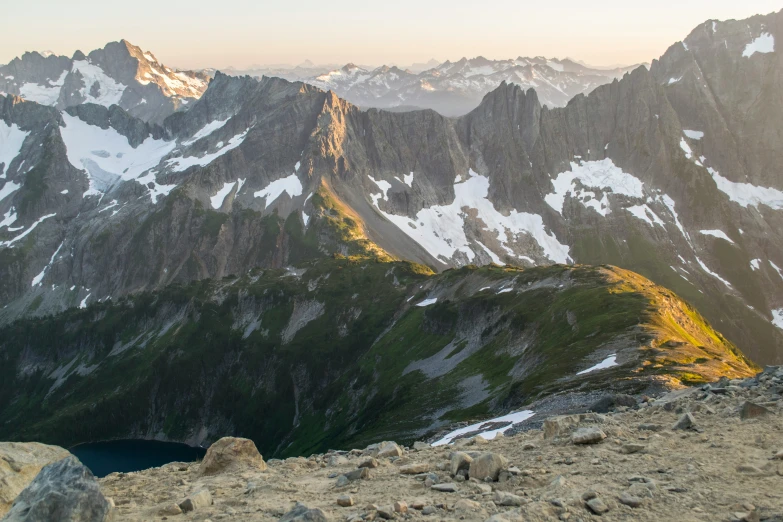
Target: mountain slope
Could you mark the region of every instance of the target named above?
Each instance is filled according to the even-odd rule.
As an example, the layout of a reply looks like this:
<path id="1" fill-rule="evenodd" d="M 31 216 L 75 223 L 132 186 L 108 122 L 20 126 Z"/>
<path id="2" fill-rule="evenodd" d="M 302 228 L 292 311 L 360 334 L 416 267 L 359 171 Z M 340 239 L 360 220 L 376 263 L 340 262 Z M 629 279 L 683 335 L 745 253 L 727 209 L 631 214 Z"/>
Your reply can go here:
<path id="1" fill-rule="evenodd" d="M 200 279 L 243 274 L 253 268 L 280 268 L 307 260 L 368 251 L 422 263 L 439 271 L 468 264 L 507 263 L 529 267 L 557 263 L 613 264 L 642 274 L 695 304 L 716 327 L 758 363 L 772 363 L 783 358 L 783 238 L 780 233 L 783 182 L 775 169 L 783 133 L 780 112 L 783 64 L 773 42 L 781 37 L 783 12 L 736 22 L 703 24 L 654 63 L 553 110 L 543 106 L 536 92 L 505 83 L 486 96 L 476 110 L 455 120 L 430 111 L 399 113 L 362 109 L 312 86 L 271 78 L 234 78 L 219 73 L 191 109 L 168 116 L 160 125 L 147 123 L 118 108 L 86 104 L 60 111 L 13 97 L 1 98 L 4 170 L 0 184 L 0 321 L 57 312 L 66 308 Z"/>
<path id="2" fill-rule="evenodd" d="M 387 438 L 410 441 L 452 422 L 503 411 L 557 391 L 603 389 L 637 393 L 727 376 L 750 376 L 754 367 L 686 303 L 634 273 L 612 267 L 464 268 L 435 275 L 420 265 L 393 263 L 363 256 L 310 262 L 285 270 L 256 270 L 241 277 L 169 286 L 161 291 L 68 311 L 49 318 L 20 320 L 0 330 L 3 384 L 0 388 L 0 437 L 15 440 L 35 439 L 64 445 L 108 438 L 156 438 L 204 443 L 229 433 L 252 437 L 266 455 L 293 455 Z M 603 370 L 577 374 L 613 354 L 618 365 Z"/>
<path id="3" fill-rule="evenodd" d="M 108 107 L 116 104 L 134 116 L 150 121 L 160 122 L 167 116 L 185 107 L 199 97 L 208 86 L 208 79 L 204 74 L 185 71 L 174 71 L 162 64 L 151 54 L 125 41 L 108 43 L 104 48 L 95 50 L 86 55 L 78 51 L 70 58 L 50 54 L 45 56 L 35 52 L 27 53 L 4 66 L 0 66 L 0 93 L 20 96 L 28 100 L 62 109 L 84 103 L 94 103 Z"/>

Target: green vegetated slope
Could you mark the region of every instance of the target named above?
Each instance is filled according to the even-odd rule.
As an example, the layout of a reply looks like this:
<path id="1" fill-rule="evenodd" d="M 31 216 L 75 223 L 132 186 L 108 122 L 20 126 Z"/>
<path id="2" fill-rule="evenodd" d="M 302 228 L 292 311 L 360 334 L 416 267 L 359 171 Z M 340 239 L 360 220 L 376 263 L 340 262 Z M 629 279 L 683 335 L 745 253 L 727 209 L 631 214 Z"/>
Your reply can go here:
<path id="1" fill-rule="evenodd" d="M 333 447 L 346 447 L 385 438 L 410 441 L 451 423 L 506 411 L 553 391 L 598 388 L 639 391 L 651 385 L 692 383 L 722 375 L 737 376 L 752 374 L 752 364 L 683 301 L 637 274 L 612 267 L 555 266 L 526 269 L 470 266 L 436 275 L 421 265 L 365 256 L 336 256 L 282 269 L 252 271 L 242 277 L 207 280 L 71 310 L 50 317 L 20 320 L 0 330 L 0 439 L 34 440 L 65 445 L 110 438 L 145 437 L 203 443 L 231 434 L 253 438 L 266 456 L 297 455 Z M 596 363 L 615 352 L 620 366 L 579 376 L 575 373 Z M 424 300 L 436 298 L 436 304 L 416 306 Z"/>

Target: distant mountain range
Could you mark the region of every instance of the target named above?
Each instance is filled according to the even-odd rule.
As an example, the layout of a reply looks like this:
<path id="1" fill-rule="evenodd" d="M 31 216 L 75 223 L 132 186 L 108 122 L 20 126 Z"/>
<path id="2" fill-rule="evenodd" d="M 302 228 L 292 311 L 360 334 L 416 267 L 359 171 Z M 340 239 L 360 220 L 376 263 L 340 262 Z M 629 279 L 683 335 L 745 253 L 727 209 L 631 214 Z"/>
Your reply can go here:
<path id="1" fill-rule="evenodd" d="M 247 75 L 255 77 L 274 76 L 293 81 L 302 81 L 326 90 L 332 90 L 342 98 L 363 108 L 379 108 L 406 111 L 428 108 L 447 116 L 463 115 L 478 106 L 484 95 L 498 87 L 502 82 L 513 83 L 525 89 L 534 88 L 543 104 L 551 108 L 563 106 L 577 94 L 589 92 L 598 86 L 619 78 L 639 65 L 616 68 L 593 68 L 569 59 L 548 59 L 543 57 L 494 60 L 478 57 L 470 59 L 464 58 L 456 62 L 447 61 L 442 63 L 432 60 L 424 64 L 415 64 L 411 67 L 384 66 L 373 68 L 351 64 L 340 67 L 316 66 L 309 62 L 293 67 L 252 68 L 245 70 L 221 70 L 235 76 Z M 206 74 L 214 74 L 214 70 L 206 70 Z"/>

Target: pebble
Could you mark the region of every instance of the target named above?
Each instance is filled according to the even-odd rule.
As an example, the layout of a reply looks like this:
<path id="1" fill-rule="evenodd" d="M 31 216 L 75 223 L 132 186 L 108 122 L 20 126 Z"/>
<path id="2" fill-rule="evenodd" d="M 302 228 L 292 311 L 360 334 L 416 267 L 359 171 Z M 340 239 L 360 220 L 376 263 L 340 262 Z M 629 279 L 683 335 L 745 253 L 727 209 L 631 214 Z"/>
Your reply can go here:
<path id="1" fill-rule="evenodd" d="M 619 502 L 630 507 L 635 508 L 640 507 L 642 503 L 642 499 L 636 496 L 630 494 L 626 492 L 622 492 L 618 498 Z"/>
<path id="2" fill-rule="evenodd" d="M 691 413 L 685 413 L 680 416 L 677 422 L 673 426 L 672 430 L 679 430 L 694 429 L 696 424 L 694 417 Z"/>
<path id="3" fill-rule="evenodd" d="M 571 442 L 578 445 L 585 444 L 595 444 L 600 442 L 606 438 L 606 434 L 598 428 L 594 427 L 589 427 L 585 428 L 579 428 L 571 435 Z"/>
<path id="4" fill-rule="evenodd" d="M 435 491 L 452 493 L 458 491 L 456 484 L 452 483 L 443 483 L 439 484 L 432 484 L 431 489 Z"/>
<path id="5" fill-rule="evenodd" d="M 340 506 L 344 507 L 348 507 L 352 506 L 356 503 L 355 502 L 353 497 L 349 495 L 343 495 L 337 498 L 337 504 Z"/>
<path id="6" fill-rule="evenodd" d="M 586 504 L 590 511 L 592 511 L 594 514 L 601 515 L 609 511 L 609 507 L 599 498 L 594 498 L 589 500 Z"/>

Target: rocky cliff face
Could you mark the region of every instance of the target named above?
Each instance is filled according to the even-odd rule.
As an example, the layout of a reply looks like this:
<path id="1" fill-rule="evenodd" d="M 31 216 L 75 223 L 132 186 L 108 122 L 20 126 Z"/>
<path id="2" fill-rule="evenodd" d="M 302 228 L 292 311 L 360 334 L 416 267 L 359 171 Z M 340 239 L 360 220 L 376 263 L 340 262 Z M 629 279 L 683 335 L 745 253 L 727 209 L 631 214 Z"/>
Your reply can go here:
<path id="1" fill-rule="evenodd" d="M 95 50 L 86 55 L 78 51 L 71 57 L 50 55 L 45 57 L 37 52 L 27 53 L 4 66 L 0 66 L 0 94 L 19 96 L 27 100 L 62 109 L 84 103 L 93 103 L 105 106 L 118 105 L 134 116 L 149 121 L 161 122 L 166 116 L 184 108 L 199 97 L 208 86 L 208 78 L 205 74 L 188 71 L 175 71 L 157 61 L 153 55 L 126 41 L 108 43 L 104 48 Z"/>
<path id="2" fill-rule="evenodd" d="M 631 272 L 611 267 L 464 268 L 435 275 L 423 266 L 361 256 L 310 261 L 288 269 L 254 270 L 242 276 L 170 286 L 162 290 L 67 311 L 51 317 L 20 320 L 0 330 L 0 438 L 12 440 L 38 440 L 66 445 L 113 438 L 153 438 L 203 444 L 230 433 L 252 438 L 266 455 L 290 455 L 390 438 L 408 440 L 432 433 L 454 422 L 507 411 L 545 397 L 577 390 L 585 406 L 607 392 L 644 393 L 712 380 L 722 375 L 743 376 L 752 373 L 753 365 L 688 305 L 668 291 Z"/>

